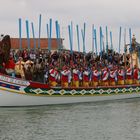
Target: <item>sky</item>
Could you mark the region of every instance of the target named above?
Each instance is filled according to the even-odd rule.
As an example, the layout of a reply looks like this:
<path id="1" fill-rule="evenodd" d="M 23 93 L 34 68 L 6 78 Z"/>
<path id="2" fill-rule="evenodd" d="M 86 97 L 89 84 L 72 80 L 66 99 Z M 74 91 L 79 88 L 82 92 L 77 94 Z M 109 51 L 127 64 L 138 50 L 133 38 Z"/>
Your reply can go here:
<path id="1" fill-rule="evenodd" d="M 140 42 L 140 0 L 134 0 L 130 1 L 128 0 L 0 0 L 0 28 L 1 34 L 8 34 L 12 37 L 19 37 L 18 24 L 18 19 L 21 18 L 22 20 L 22 37 L 26 37 L 25 19 L 30 21 L 28 22 L 33 22 L 35 27 L 35 34 L 38 38 L 38 22 L 39 14 L 43 15 L 42 16 L 42 22 L 41 37 L 47 37 L 46 28 L 46 24 L 49 20 L 49 18 L 53 18 L 53 37 L 56 37 L 55 32 L 55 23 L 54 25 L 55 19 L 59 21 L 61 29 L 61 37 L 65 38 L 64 43 L 65 48 L 69 49 L 69 45 L 68 26 L 72 20 L 74 29 L 74 49 L 77 50 L 76 30 L 75 26 L 78 24 L 81 29 L 83 28 L 83 23 L 86 22 L 86 50 L 87 52 L 92 50 L 92 27 L 93 23 L 97 31 L 98 47 L 99 49 L 99 27 L 101 26 L 103 28 L 103 32 L 105 35 L 105 27 L 107 26 L 109 31 L 112 31 L 113 35 L 113 43 L 114 49 L 118 50 L 119 38 L 119 30 L 121 25 L 122 29 L 121 50 L 123 51 L 124 41 L 124 30 L 126 27 L 127 41 L 129 44 L 129 38 L 128 29 L 130 28 L 132 29 L 132 33 L 136 35 L 137 41 Z M 81 33 L 80 35 L 80 47 L 82 51 L 82 46 Z M 30 37 L 32 37 L 31 28 L 30 26 Z M 108 42 L 110 43 L 110 39 Z"/>

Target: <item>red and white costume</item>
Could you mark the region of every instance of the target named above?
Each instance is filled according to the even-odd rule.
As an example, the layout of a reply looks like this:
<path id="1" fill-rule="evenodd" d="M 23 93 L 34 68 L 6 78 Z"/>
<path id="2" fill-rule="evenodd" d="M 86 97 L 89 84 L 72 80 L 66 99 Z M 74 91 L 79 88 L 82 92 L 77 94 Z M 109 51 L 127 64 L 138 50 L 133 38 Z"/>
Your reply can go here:
<path id="1" fill-rule="evenodd" d="M 87 70 L 86 69 L 83 73 L 83 81 L 85 82 L 89 82 L 89 71 Z"/>
<path id="2" fill-rule="evenodd" d="M 102 73 L 102 80 L 103 82 L 107 82 L 109 77 L 109 72 L 107 70 L 103 70 Z"/>
<path id="3" fill-rule="evenodd" d="M 98 82 L 99 79 L 98 79 L 100 75 L 100 72 L 98 70 L 94 70 L 93 73 L 92 80 L 96 82 Z"/>
<path id="4" fill-rule="evenodd" d="M 124 80 L 124 71 L 125 70 L 122 69 L 118 70 L 118 80 Z"/>
<path id="5" fill-rule="evenodd" d="M 110 79 L 108 79 L 112 82 L 115 82 L 117 79 L 117 75 L 116 74 L 117 70 L 111 70 L 110 73 Z"/>
<path id="6" fill-rule="evenodd" d="M 133 76 L 134 80 L 138 80 L 139 78 L 138 77 L 138 73 L 139 71 L 136 67 L 133 72 Z"/>
<path id="7" fill-rule="evenodd" d="M 58 71 L 54 69 L 50 69 L 49 72 L 49 80 L 53 82 L 56 82 L 58 78 L 59 74 L 58 76 Z"/>
<path id="8" fill-rule="evenodd" d="M 75 69 L 73 69 L 73 81 L 79 81 L 79 70 Z"/>
<path id="9" fill-rule="evenodd" d="M 61 72 L 62 76 L 61 74 L 61 79 L 63 82 L 67 82 L 70 83 L 71 79 L 71 74 L 70 70 L 66 70 L 68 69 L 64 70 Z"/>
<path id="10" fill-rule="evenodd" d="M 132 79 L 132 69 L 130 68 L 129 67 L 126 71 L 127 80 L 128 79 Z"/>

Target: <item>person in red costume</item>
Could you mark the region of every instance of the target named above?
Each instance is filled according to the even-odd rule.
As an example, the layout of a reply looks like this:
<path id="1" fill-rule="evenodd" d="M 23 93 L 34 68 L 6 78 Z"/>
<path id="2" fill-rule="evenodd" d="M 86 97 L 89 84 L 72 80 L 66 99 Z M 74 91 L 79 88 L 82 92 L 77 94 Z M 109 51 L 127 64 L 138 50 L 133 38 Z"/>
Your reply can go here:
<path id="1" fill-rule="evenodd" d="M 93 87 L 97 87 L 99 84 L 99 77 L 101 74 L 101 73 L 94 65 L 92 68 L 92 85 Z"/>
<path id="2" fill-rule="evenodd" d="M 70 74 L 71 76 L 70 72 L 71 73 L 68 67 L 66 66 L 64 66 L 62 71 L 61 72 L 61 83 L 62 87 L 67 88 L 69 86 L 70 80 Z"/>
<path id="3" fill-rule="evenodd" d="M 50 86 L 54 87 L 57 86 L 58 82 L 57 83 L 58 78 L 59 74 L 58 76 L 58 72 L 57 68 L 52 66 L 52 67 L 49 71 L 49 82 Z"/>
<path id="4" fill-rule="evenodd" d="M 15 77 L 15 63 L 12 56 L 11 55 L 9 60 L 5 65 L 5 69 L 7 74 L 11 76 Z"/>
<path id="5" fill-rule="evenodd" d="M 123 66 L 119 68 L 118 71 L 118 85 L 124 85 L 124 78 L 125 74 L 124 67 Z"/>
<path id="6" fill-rule="evenodd" d="M 110 76 L 109 80 L 110 82 L 110 86 L 115 86 L 116 85 L 117 75 L 117 69 L 114 67 L 110 69 Z"/>
<path id="7" fill-rule="evenodd" d="M 109 86 L 109 75 L 108 68 L 106 66 L 102 71 L 102 85 L 105 86 Z"/>
<path id="8" fill-rule="evenodd" d="M 75 65 L 72 72 L 73 72 L 72 75 L 73 79 L 72 77 L 73 81 L 73 87 L 74 87 L 78 88 L 79 86 L 79 76 L 80 72 L 77 66 Z"/>
<path id="9" fill-rule="evenodd" d="M 132 80 L 133 82 L 132 77 L 132 68 L 129 66 L 127 66 L 126 73 L 126 84 L 131 85 L 133 83 Z"/>
<path id="10" fill-rule="evenodd" d="M 86 66 L 83 72 L 83 86 L 85 87 L 89 87 L 89 74 L 90 74 L 87 67 Z"/>
<path id="11" fill-rule="evenodd" d="M 133 72 L 133 83 L 135 84 L 139 84 L 139 80 L 138 76 L 139 70 L 135 64 Z"/>

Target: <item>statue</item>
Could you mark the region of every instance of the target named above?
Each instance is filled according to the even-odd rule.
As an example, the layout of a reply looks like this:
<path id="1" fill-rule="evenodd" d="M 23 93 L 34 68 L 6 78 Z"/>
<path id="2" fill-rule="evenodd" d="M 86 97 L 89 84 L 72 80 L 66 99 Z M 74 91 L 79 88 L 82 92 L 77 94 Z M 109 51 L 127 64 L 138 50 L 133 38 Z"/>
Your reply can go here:
<path id="1" fill-rule="evenodd" d="M 3 64 L 8 62 L 9 61 L 10 53 L 11 46 L 10 37 L 9 35 L 5 35 L 0 42 L 0 69 L 4 68 L 3 67 Z"/>

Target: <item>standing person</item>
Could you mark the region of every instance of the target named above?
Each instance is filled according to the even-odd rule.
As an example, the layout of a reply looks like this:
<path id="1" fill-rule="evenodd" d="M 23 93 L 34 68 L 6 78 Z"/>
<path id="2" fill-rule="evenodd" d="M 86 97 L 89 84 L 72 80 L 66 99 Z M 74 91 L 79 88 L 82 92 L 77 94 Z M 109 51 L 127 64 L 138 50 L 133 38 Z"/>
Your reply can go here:
<path id="1" fill-rule="evenodd" d="M 129 65 L 126 70 L 126 84 L 131 85 L 133 83 L 132 76 L 132 69 Z"/>
<path id="2" fill-rule="evenodd" d="M 25 48 L 22 53 L 23 60 L 26 61 L 28 60 L 29 56 L 28 57 L 28 52 Z"/>
<path id="3" fill-rule="evenodd" d="M 115 86 L 116 85 L 117 77 L 117 69 L 114 68 L 116 67 L 112 67 L 110 70 L 109 76 L 110 76 L 109 80 L 110 82 L 110 86 Z"/>
<path id="4" fill-rule="evenodd" d="M 90 73 L 87 67 L 86 66 L 83 72 L 83 86 L 85 87 L 89 87 L 89 75 Z"/>
<path id="5" fill-rule="evenodd" d="M 12 56 L 10 56 L 10 58 L 8 62 L 8 63 L 5 64 L 5 69 L 7 74 L 13 77 L 15 77 L 15 63 Z"/>
<path id="6" fill-rule="evenodd" d="M 79 86 L 81 86 L 82 88 L 83 84 L 83 68 L 81 66 L 79 69 Z"/>
<path id="7" fill-rule="evenodd" d="M 125 74 L 124 67 L 123 66 L 119 68 L 118 73 L 118 85 L 124 85 Z"/>
<path id="8" fill-rule="evenodd" d="M 99 72 L 97 68 L 93 66 L 92 71 L 92 85 L 93 87 L 97 87 L 99 84 L 99 77 L 101 74 L 100 70 Z"/>
<path id="9" fill-rule="evenodd" d="M 72 75 L 73 84 L 73 88 L 74 87 L 78 88 L 79 86 L 79 76 L 80 72 L 77 66 L 75 66 L 72 72 L 73 77 Z"/>
<path id="10" fill-rule="evenodd" d="M 71 73 L 68 67 L 66 66 L 64 66 L 61 72 L 61 83 L 62 87 L 67 88 L 68 87 L 71 80 Z"/>
<path id="11" fill-rule="evenodd" d="M 24 66 L 25 63 L 24 62 L 22 57 L 19 57 L 19 61 L 15 64 L 15 73 L 18 78 L 20 78 L 25 79 Z"/>
<path id="12" fill-rule="evenodd" d="M 109 86 L 109 72 L 106 66 L 102 71 L 102 85 L 105 86 Z"/>
<path id="13" fill-rule="evenodd" d="M 54 87 L 57 86 L 58 82 L 57 84 L 58 74 L 59 76 L 58 71 L 56 67 L 52 67 L 49 71 L 49 82 L 50 86 Z"/>
<path id="14" fill-rule="evenodd" d="M 135 64 L 133 72 L 133 83 L 135 84 L 139 84 L 139 70 Z"/>

